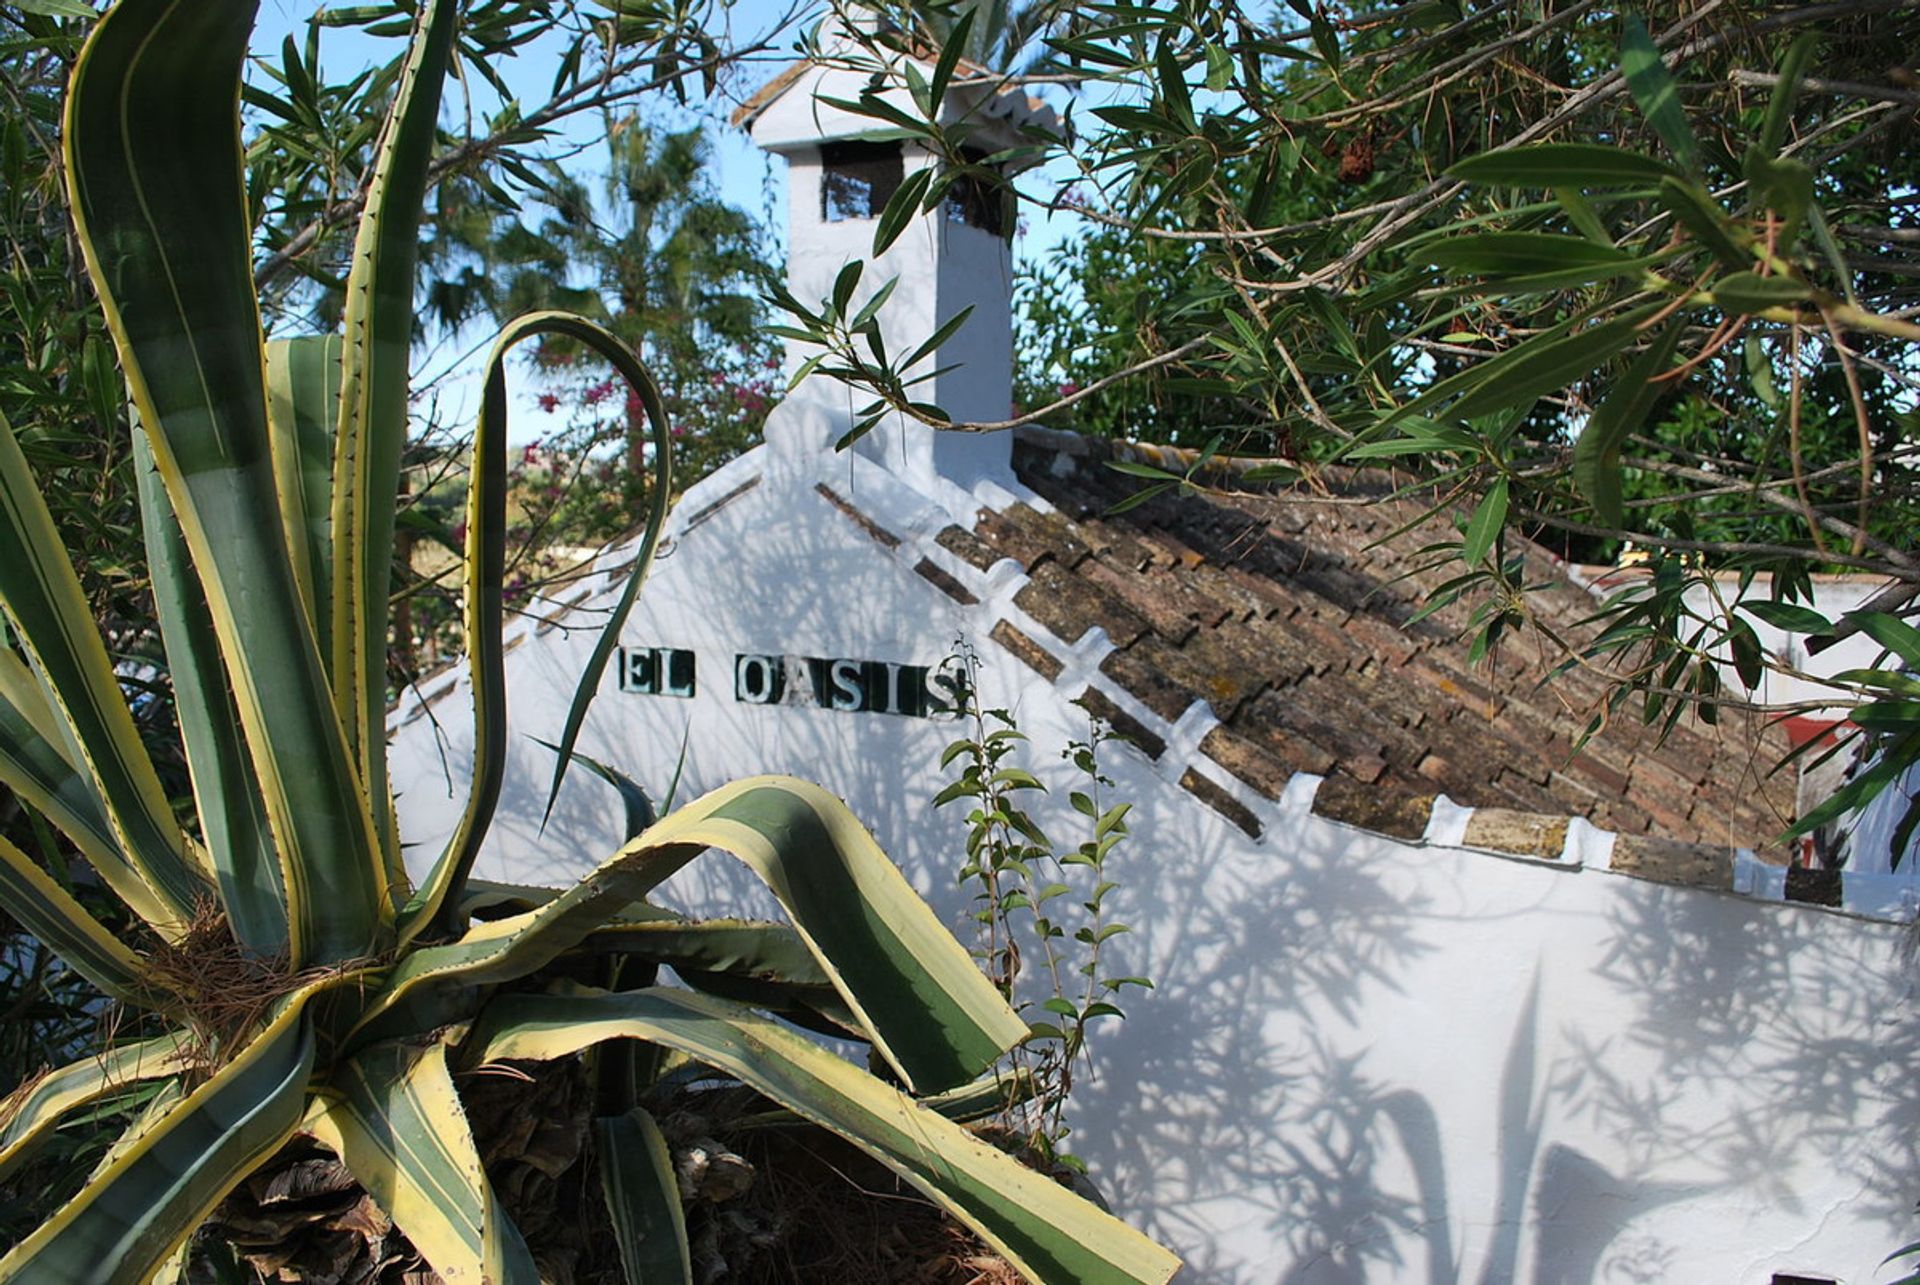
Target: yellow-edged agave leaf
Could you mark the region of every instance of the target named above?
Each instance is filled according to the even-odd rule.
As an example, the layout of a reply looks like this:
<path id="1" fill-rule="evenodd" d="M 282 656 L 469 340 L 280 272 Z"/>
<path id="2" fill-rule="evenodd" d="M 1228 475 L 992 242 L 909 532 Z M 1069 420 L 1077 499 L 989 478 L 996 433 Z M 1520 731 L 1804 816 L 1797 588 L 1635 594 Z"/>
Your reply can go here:
<path id="1" fill-rule="evenodd" d="M 803 940 L 883 1056 L 916 1092 L 937 1092 L 971 1080 L 1027 1034 L 1028 1030 L 842 802 L 819 787 L 790 778 L 756 777 L 721 788 L 669 815 L 604 863 L 573 889 L 531 912 L 474 926 L 456 943 L 416 950 L 397 966 L 355 1038 L 371 1040 L 454 1019 L 473 988 L 526 976 L 586 938 L 623 905 L 639 901 L 663 880 L 709 847 L 727 851 L 746 863 L 774 891 Z"/>
<path id="2" fill-rule="evenodd" d="M 653 561 L 664 528 L 671 495 L 671 432 L 663 401 L 652 375 L 613 336 L 580 318 L 554 314 L 545 328 L 568 334 L 590 345 L 614 366 L 640 398 L 653 434 L 654 460 L 648 515 L 639 547 L 621 595 L 600 634 L 574 691 L 557 751 L 557 758 L 546 806 L 549 814 L 571 761 L 578 735 L 613 651 Z"/>
<path id="3" fill-rule="evenodd" d="M 266 956 L 286 947 L 288 932 L 283 874 L 276 857 L 266 813 L 225 680 L 212 620 L 167 495 L 154 469 L 146 434 L 135 430 L 133 460 L 154 603 L 175 696 L 174 709 L 188 763 L 195 804 L 222 903 L 237 939 Z"/>
<path id="4" fill-rule="evenodd" d="M 311 1104 L 301 1128 L 335 1152 L 448 1285 L 464 1282 L 537 1285 L 539 1277 L 526 1246 L 492 1193 L 447 1065 L 444 1044 L 391 1043 L 369 1047 L 336 1068 L 329 1078 L 330 1095 Z"/>
<path id="5" fill-rule="evenodd" d="M 182 1053 L 185 1037 L 177 1032 L 159 1038 L 121 1046 L 76 1062 L 23 1084 L 0 1105 L 0 1176 L 4 1174 L 71 1111 L 138 1082 L 176 1075 L 187 1066 Z"/>
<path id="6" fill-rule="evenodd" d="M 639 396 L 653 428 L 655 451 L 653 483 L 647 525 L 621 597 L 600 634 L 571 703 L 548 802 L 550 808 L 593 695 L 646 574 L 665 521 L 671 485 L 671 441 L 664 407 L 654 380 L 623 342 L 600 326 L 571 314 L 539 311 L 515 320 L 498 337 L 489 357 L 482 409 L 476 429 L 468 504 L 465 559 L 464 616 L 476 726 L 469 797 L 458 826 L 403 917 L 402 939 L 406 941 L 431 924 L 451 933 L 460 927 L 446 910 L 460 902 L 460 890 L 479 851 L 498 799 L 505 759 L 505 703 L 501 619 L 504 560 L 507 419 L 506 358 L 514 346 L 531 337 L 555 333 L 579 341 L 609 363 Z"/>
<path id="7" fill-rule="evenodd" d="M 331 501 L 334 434 L 339 412 L 343 343 L 338 335 L 272 340 L 266 344 L 268 415 L 274 473 L 295 580 L 317 634 L 322 657 L 329 655 L 328 632 L 331 622 Z"/>
<path id="8" fill-rule="evenodd" d="M 859 1146 L 972 1228 L 1035 1282 L 1166 1282 L 1179 1267 L 1179 1259 L 1131 1227 L 988 1145 L 944 1117 L 917 1105 L 911 1098 L 749 1009 L 704 996 L 656 988 L 618 993 L 571 989 L 569 993 L 505 997 L 491 1005 L 469 1042 L 470 1057 L 487 1060 L 561 1058 L 606 1039 L 628 1037 L 664 1045 L 737 1078 L 770 1099 Z"/>
<path id="9" fill-rule="evenodd" d="M 420 215 L 457 10 L 454 0 L 425 0 L 416 12 L 416 29 L 396 83 L 394 103 L 378 142 L 367 204 L 358 227 L 346 289 L 339 416 L 333 443 L 330 664 L 340 723 L 345 729 L 369 799 L 380 845 L 390 868 L 398 868 L 398 839 L 387 775 L 385 731 L 387 647 L 392 548 L 400 462 L 408 431 L 407 394 L 414 321 L 413 297 Z"/>
<path id="10" fill-rule="evenodd" d="M 692 1270 L 675 1166 L 664 1138 L 652 1116 L 637 1107 L 625 1114 L 596 1119 L 595 1130 L 603 1192 L 612 1221 L 626 1279 L 632 1285 L 692 1285 Z"/>
<path id="11" fill-rule="evenodd" d="M 584 944 L 596 952 L 640 955 L 675 968 L 735 974 L 802 985 L 831 986 L 830 979 L 799 934 L 786 925 L 763 921 L 731 919 L 692 919 L 648 906 L 649 916 L 643 919 L 618 919 L 595 930 Z"/>
<path id="12" fill-rule="evenodd" d="M 181 1078 L 176 1076 L 155 1085 L 149 1098 L 138 1114 L 102 1156 L 89 1177 L 89 1182 L 102 1175 L 165 1119 L 167 1114 L 187 1095 Z"/>
<path id="13" fill-rule="evenodd" d="M 141 980 L 147 973 L 138 956 L 105 928 L 19 848 L 0 837 L 0 905 L 67 964 L 108 995 L 137 1004 L 147 1000 Z"/>
<path id="14" fill-rule="evenodd" d="M 842 1038 L 865 1039 L 860 1019 L 845 1002 L 799 933 L 783 924 L 739 920 L 692 920 L 658 911 L 659 918 L 613 923 L 591 934 L 583 944 L 584 950 L 614 956 L 623 955 L 672 968 L 679 978 L 694 989 L 770 1011 L 806 1027 Z"/>
<path id="15" fill-rule="evenodd" d="M 289 997 L 279 1015 L 238 1056 L 166 1113 L 135 1143 L 93 1177 L 71 1201 L 0 1260 L 0 1282 L 60 1282 L 64 1285 L 140 1285 L 151 1277 L 215 1205 L 257 1165 L 291 1137 L 300 1121 L 316 1043 L 303 1004 L 313 987 Z"/>
<path id="16" fill-rule="evenodd" d="M 69 759 L 59 730 L 38 679 L 14 653 L 0 648 L 0 782 L 43 815 L 70 838 L 112 888 L 120 881 L 138 884 L 141 876 L 127 864 L 91 778 Z M 114 867 L 120 874 L 109 874 L 103 867 Z"/>
<path id="17" fill-rule="evenodd" d="M 180 931 L 205 887 L 190 865 L 184 840 L 126 704 L 119 682 L 50 514 L 7 420 L 0 414 L 0 598 L 63 724 L 63 741 L 83 759 L 117 842 L 113 852 L 89 851 L 103 880 L 138 914 L 169 936 Z"/>
<path id="18" fill-rule="evenodd" d="M 382 942 L 392 913 L 370 808 L 351 760 L 287 548 L 271 461 L 259 316 L 251 276 L 236 104 L 253 4 L 157 1 L 117 5 L 96 25 L 77 63 L 68 97 L 64 142 L 71 201 L 83 251 L 159 469 L 203 588 L 286 880 L 290 949 L 296 963 L 333 961 L 366 953 Z"/>

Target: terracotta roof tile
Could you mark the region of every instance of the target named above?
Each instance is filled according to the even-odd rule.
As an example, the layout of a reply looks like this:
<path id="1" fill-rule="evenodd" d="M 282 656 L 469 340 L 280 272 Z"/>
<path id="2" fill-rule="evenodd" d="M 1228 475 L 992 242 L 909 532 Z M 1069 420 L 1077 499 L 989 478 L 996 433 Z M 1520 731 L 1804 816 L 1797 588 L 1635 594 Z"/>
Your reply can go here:
<path id="1" fill-rule="evenodd" d="M 1014 602 L 1027 614 L 1065 642 L 1077 642 L 1091 626 L 1102 627 L 1116 647 L 1126 647 L 1148 630 L 1147 623 L 1113 594 L 1051 560 L 1031 568 L 1031 581 L 1015 595 Z"/>
<path id="2" fill-rule="evenodd" d="M 1559 659 L 1524 638 L 1504 646 L 1493 665 L 1468 666 L 1464 639 L 1470 605 L 1455 604 L 1408 626 L 1424 594 L 1453 573 L 1420 561 L 1435 531 L 1407 526 L 1424 510 L 1420 497 L 1398 496 L 1384 474 L 1326 472 L 1312 493 L 1161 495 L 1116 516 L 1109 510 L 1137 484 L 1103 465 L 1105 443 L 1056 435 L 1052 445 L 1016 438 L 1015 470 L 1056 512 L 1021 505 L 983 515 L 973 535 L 952 527 L 937 537 L 942 546 L 983 570 L 1003 555 L 1018 559 L 1031 576 L 1014 601 L 1049 633 L 1070 644 L 1099 624 L 1116 646 L 1102 672 L 1169 725 L 1202 700 L 1222 722 L 1201 744 L 1206 757 L 1265 797 L 1277 799 L 1291 770 L 1330 776 L 1322 789 L 1338 808 L 1349 786 L 1378 795 L 1443 791 L 1461 805 L 1581 817 L 1625 834 L 1765 848 L 1791 808 L 1791 780 L 1763 772 L 1786 749 L 1780 736 L 1762 727 L 1682 723 L 1663 746 L 1624 709 L 1574 753 L 1606 687 L 1582 667 L 1555 674 Z M 1563 581 L 1532 596 L 1532 607 L 1561 637 L 1591 638 L 1593 596 Z M 1521 545 L 1530 580 L 1551 584 L 1555 565 L 1543 550 Z M 1131 739 L 1163 754 L 1160 734 L 1129 720 Z"/>

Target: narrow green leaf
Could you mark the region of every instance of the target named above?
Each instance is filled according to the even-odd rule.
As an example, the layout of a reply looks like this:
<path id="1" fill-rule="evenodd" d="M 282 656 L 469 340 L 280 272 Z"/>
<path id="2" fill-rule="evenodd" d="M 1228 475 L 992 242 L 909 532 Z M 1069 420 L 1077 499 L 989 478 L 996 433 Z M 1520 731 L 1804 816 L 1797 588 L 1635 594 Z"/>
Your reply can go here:
<path id="1" fill-rule="evenodd" d="M 1907 666 L 1920 670 L 1920 629 L 1895 616 L 1883 612 L 1865 611 L 1854 611 L 1846 614 L 1842 619 L 1858 626 L 1860 630 L 1898 657 Z"/>
<path id="2" fill-rule="evenodd" d="M 1189 132 L 1197 129 L 1190 93 L 1186 83 L 1184 70 L 1167 40 L 1163 38 L 1156 51 L 1156 63 L 1160 90 L 1168 114 L 1175 123 Z"/>
<path id="3" fill-rule="evenodd" d="M 1751 272 L 1736 272 L 1716 281 L 1713 291 L 1714 300 L 1728 315 L 1760 313 L 1776 307 L 1790 306 L 1808 299 L 1812 296 L 1811 287 L 1790 277 L 1763 277 Z"/>
<path id="4" fill-rule="evenodd" d="M 1462 373 L 1475 377 L 1446 412 L 1452 418 L 1470 420 L 1494 411 L 1526 406 L 1547 393 L 1555 392 L 1582 378 L 1626 347 L 1637 333 L 1638 315 L 1627 315 L 1566 335 L 1543 334 Z"/>
<path id="5" fill-rule="evenodd" d="M 596 1154 L 600 1165 L 603 1193 L 612 1221 L 627 1282 L 692 1284 L 692 1269 L 675 1168 L 664 1138 L 651 1115 L 637 1107 L 624 1115 L 596 1119 Z"/>
<path id="6" fill-rule="evenodd" d="M 1735 606 L 1770 625 L 1792 633 L 1815 635 L 1830 632 L 1832 628 L 1831 622 L 1819 612 L 1796 604 L 1763 600 L 1742 600 Z"/>
<path id="7" fill-rule="evenodd" d="M 1641 112 L 1685 171 L 1698 175 L 1702 169 L 1698 145 L 1687 121 L 1675 82 L 1641 19 L 1635 14 L 1626 18 L 1621 53 L 1621 71 Z"/>
<path id="8" fill-rule="evenodd" d="M 1767 112 L 1757 145 L 1767 157 L 1777 157 L 1785 140 L 1793 105 L 1806 71 L 1821 40 L 1820 32 L 1809 31 L 1796 38 L 1782 57 L 1777 70 L 1778 79 L 1769 100 Z"/>
<path id="9" fill-rule="evenodd" d="M 848 329 L 852 331 L 859 331 L 874 319 L 893 293 L 900 279 L 896 276 L 886 281 L 866 302 L 847 323 Z"/>
<path id="10" fill-rule="evenodd" d="M 1131 1228 L 894 1089 L 751 1011 L 706 997 L 656 989 L 617 993 L 574 990 L 570 993 L 506 998 L 491 1005 L 470 1045 L 481 1059 L 562 1057 L 609 1038 L 638 1038 L 667 1046 L 733 1076 L 774 1101 L 853 1142 L 977 1231 L 1033 1281 L 1166 1282 L 1179 1267 L 1178 1259 Z"/>
<path id="11" fill-rule="evenodd" d="M 966 8 L 947 36 L 934 69 L 929 88 L 930 116 L 937 114 L 944 101 L 946 91 L 968 42 L 977 12 L 976 8 Z"/>
<path id="12" fill-rule="evenodd" d="M 972 315 L 974 305 L 968 304 L 940 325 L 930 337 L 916 348 L 901 364 L 900 369 L 909 371 L 921 360 L 934 352 L 954 336 Z"/>
<path id="13" fill-rule="evenodd" d="M 833 316 L 845 317 L 864 270 L 864 261 L 855 259 L 846 263 L 836 276 L 830 297 Z"/>
<path id="14" fill-rule="evenodd" d="M 934 175 L 932 168 L 921 168 L 908 176 L 889 198 L 876 223 L 871 252 L 876 258 L 895 242 L 914 217 Z"/>
<path id="15" fill-rule="evenodd" d="M 1736 240 L 1732 222 L 1726 211 L 1697 183 L 1669 177 L 1662 180 L 1658 189 L 1658 196 L 1664 206 L 1724 265 L 1737 271 L 1750 267 L 1754 256 Z"/>
<path id="16" fill-rule="evenodd" d="M 1545 188 L 1589 188 L 1601 186 L 1652 184 L 1676 171 L 1659 160 L 1605 145 L 1570 143 L 1542 143 L 1478 154 L 1454 163 L 1446 173 L 1455 179 L 1482 184 Z"/>
<path id="17" fill-rule="evenodd" d="M 97 16 L 92 8 L 79 0 L 12 0 L 13 4 L 23 12 L 58 18 L 62 17 L 92 19 Z"/>
<path id="18" fill-rule="evenodd" d="M 1629 367 L 1585 425 L 1575 442 L 1571 468 L 1574 484 L 1593 507 L 1601 522 L 1616 529 L 1625 526 L 1621 494 L 1619 456 L 1626 439 L 1638 429 L 1668 386 L 1654 381 L 1669 368 L 1685 326 L 1675 321 L 1664 328 Z"/>
<path id="19" fill-rule="evenodd" d="M 1635 261 L 1627 252 L 1580 237 L 1528 232 L 1476 233 L 1431 244 L 1418 257 L 1436 266 L 1456 271 L 1496 276 L 1513 276 L 1590 268 L 1601 269 Z"/>
<path id="20" fill-rule="evenodd" d="M 1920 727 L 1920 701 L 1906 700 L 1885 700 L 1865 703 L 1848 711 L 1849 720 L 1859 726 L 1878 731 L 1898 731 Z"/>

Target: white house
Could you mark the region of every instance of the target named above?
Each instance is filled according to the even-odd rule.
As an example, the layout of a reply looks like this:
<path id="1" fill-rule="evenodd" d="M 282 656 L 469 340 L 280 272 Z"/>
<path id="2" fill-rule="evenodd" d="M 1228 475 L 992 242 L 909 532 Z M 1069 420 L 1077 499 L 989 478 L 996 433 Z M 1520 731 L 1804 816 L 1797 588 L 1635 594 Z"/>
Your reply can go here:
<path id="1" fill-rule="evenodd" d="M 1110 940 L 1113 971 L 1151 976 L 1154 990 L 1130 993 L 1075 1100 L 1073 1142 L 1117 1211 L 1175 1248 L 1201 1282 L 1851 1284 L 1893 1279 L 1880 1260 L 1920 1234 L 1920 1043 L 1902 954 L 1915 901 L 1906 879 L 1798 871 L 1769 862 L 1792 789 L 1767 777 L 1773 753 L 1759 727 L 1682 727 L 1664 747 L 1636 727 L 1612 725 L 1571 753 L 1596 687 L 1578 673 L 1540 685 L 1551 664 L 1510 647 L 1497 666 L 1469 669 L 1450 638 L 1447 614 L 1404 629 L 1420 582 L 1392 583 L 1411 555 L 1406 540 L 1375 541 L 1399 522 L 1405 502 L 1329 503 L 1285 493 L 1168 499 L 1107 512 L 1129 484 L 1102 465 L 1124 449 L 1063 434 L 940 437 L 909 423 L 835 454 L 848 395 L 816 377 L 782 404 L 765 445 L 690 489 L 606 677 L 581 750 L 681 799 L 745 774 L 774 771 L 810 777 L 846 798 L 944 916 L 965 934 L 967 905 L 954 888 L 963 823 L 933 806 L 941 750 L 958 733 L 943 705 L 942 667 L 963 646 L 977 655 L 982 700 L 1012 712 L 1032 745 L 1026 764 L 1053 788 L 1033 809 L 1064 847 L 1083 838 L 1060 749 L 1087 739 L 1089 709 L 1129 740 L 1102 748 L 1101 767 L 1134 808 L 1110 906 L 1134 931 Z M 501 813 L 478 874 L 517 883 L 571 883 L 620 836 L 621 808 L 609 787 L 578 770 L 541 826 L 551 741 L 630 550 L 609 550 L 600 573 L 509 643 L 510 724 L 516 734 Z M 865 256 L 873 211 L 858 185 L 927 163 L 912 147 L 863 139 L 873 123 L 825 108 L 814 95 L 854 97 L 866 78 L 849 69 L 796 68 L 753 103 L 755 140 L 790 159 L 792 291 L 817 299 L 849 256 Z M 907 232 L 865 277 L 900 277 L 889 316 L 918 336 L 970 303 L 975 309 L 933 398 L 969 418 L 998 418 L 1009 403 L 1009 266 L 1004 242 L 960 211 L 935 210 Z M 460 805 L 468 741 L 464 680 L 456 669 L 410 693 L 393 719 L 396 785 L 407 839 L 436 852 Z M 732 862 L 694 863 L 670 885 L 670 899 L 694 911 L 766 906 Z M 997 120 L 1027 119 L 1026 101 L 978 95 L 969 107 Z M 1568 625 L 1591 605 L 1575 587 L 1542 602 Z M 1333 479 L 1341 499 L 1378 487 L 1363 474 Z"/>

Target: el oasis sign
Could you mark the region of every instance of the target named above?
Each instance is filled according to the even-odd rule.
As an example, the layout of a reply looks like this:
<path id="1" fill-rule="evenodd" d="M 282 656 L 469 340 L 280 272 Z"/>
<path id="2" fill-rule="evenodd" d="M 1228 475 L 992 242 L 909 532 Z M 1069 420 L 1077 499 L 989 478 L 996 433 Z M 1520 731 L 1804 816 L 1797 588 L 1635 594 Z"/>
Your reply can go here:
<path id="1" fill-rule="evenodd" d="M 955 659 L 932 666 L 850 658 L 807 657 L 769 653 L 736 653 L 732 659 L 733 699 L 744 704 L 817 708 L 852 713 L 875 713 L 928 718 L 953 717 L 965 707 L 965 671 Z M 694 650 L 664 647 L 621 647 L 618 654 L 617 679 L 619 691 L 632 694 L 692 698 L 699 687 L 699 661 Z"/>

